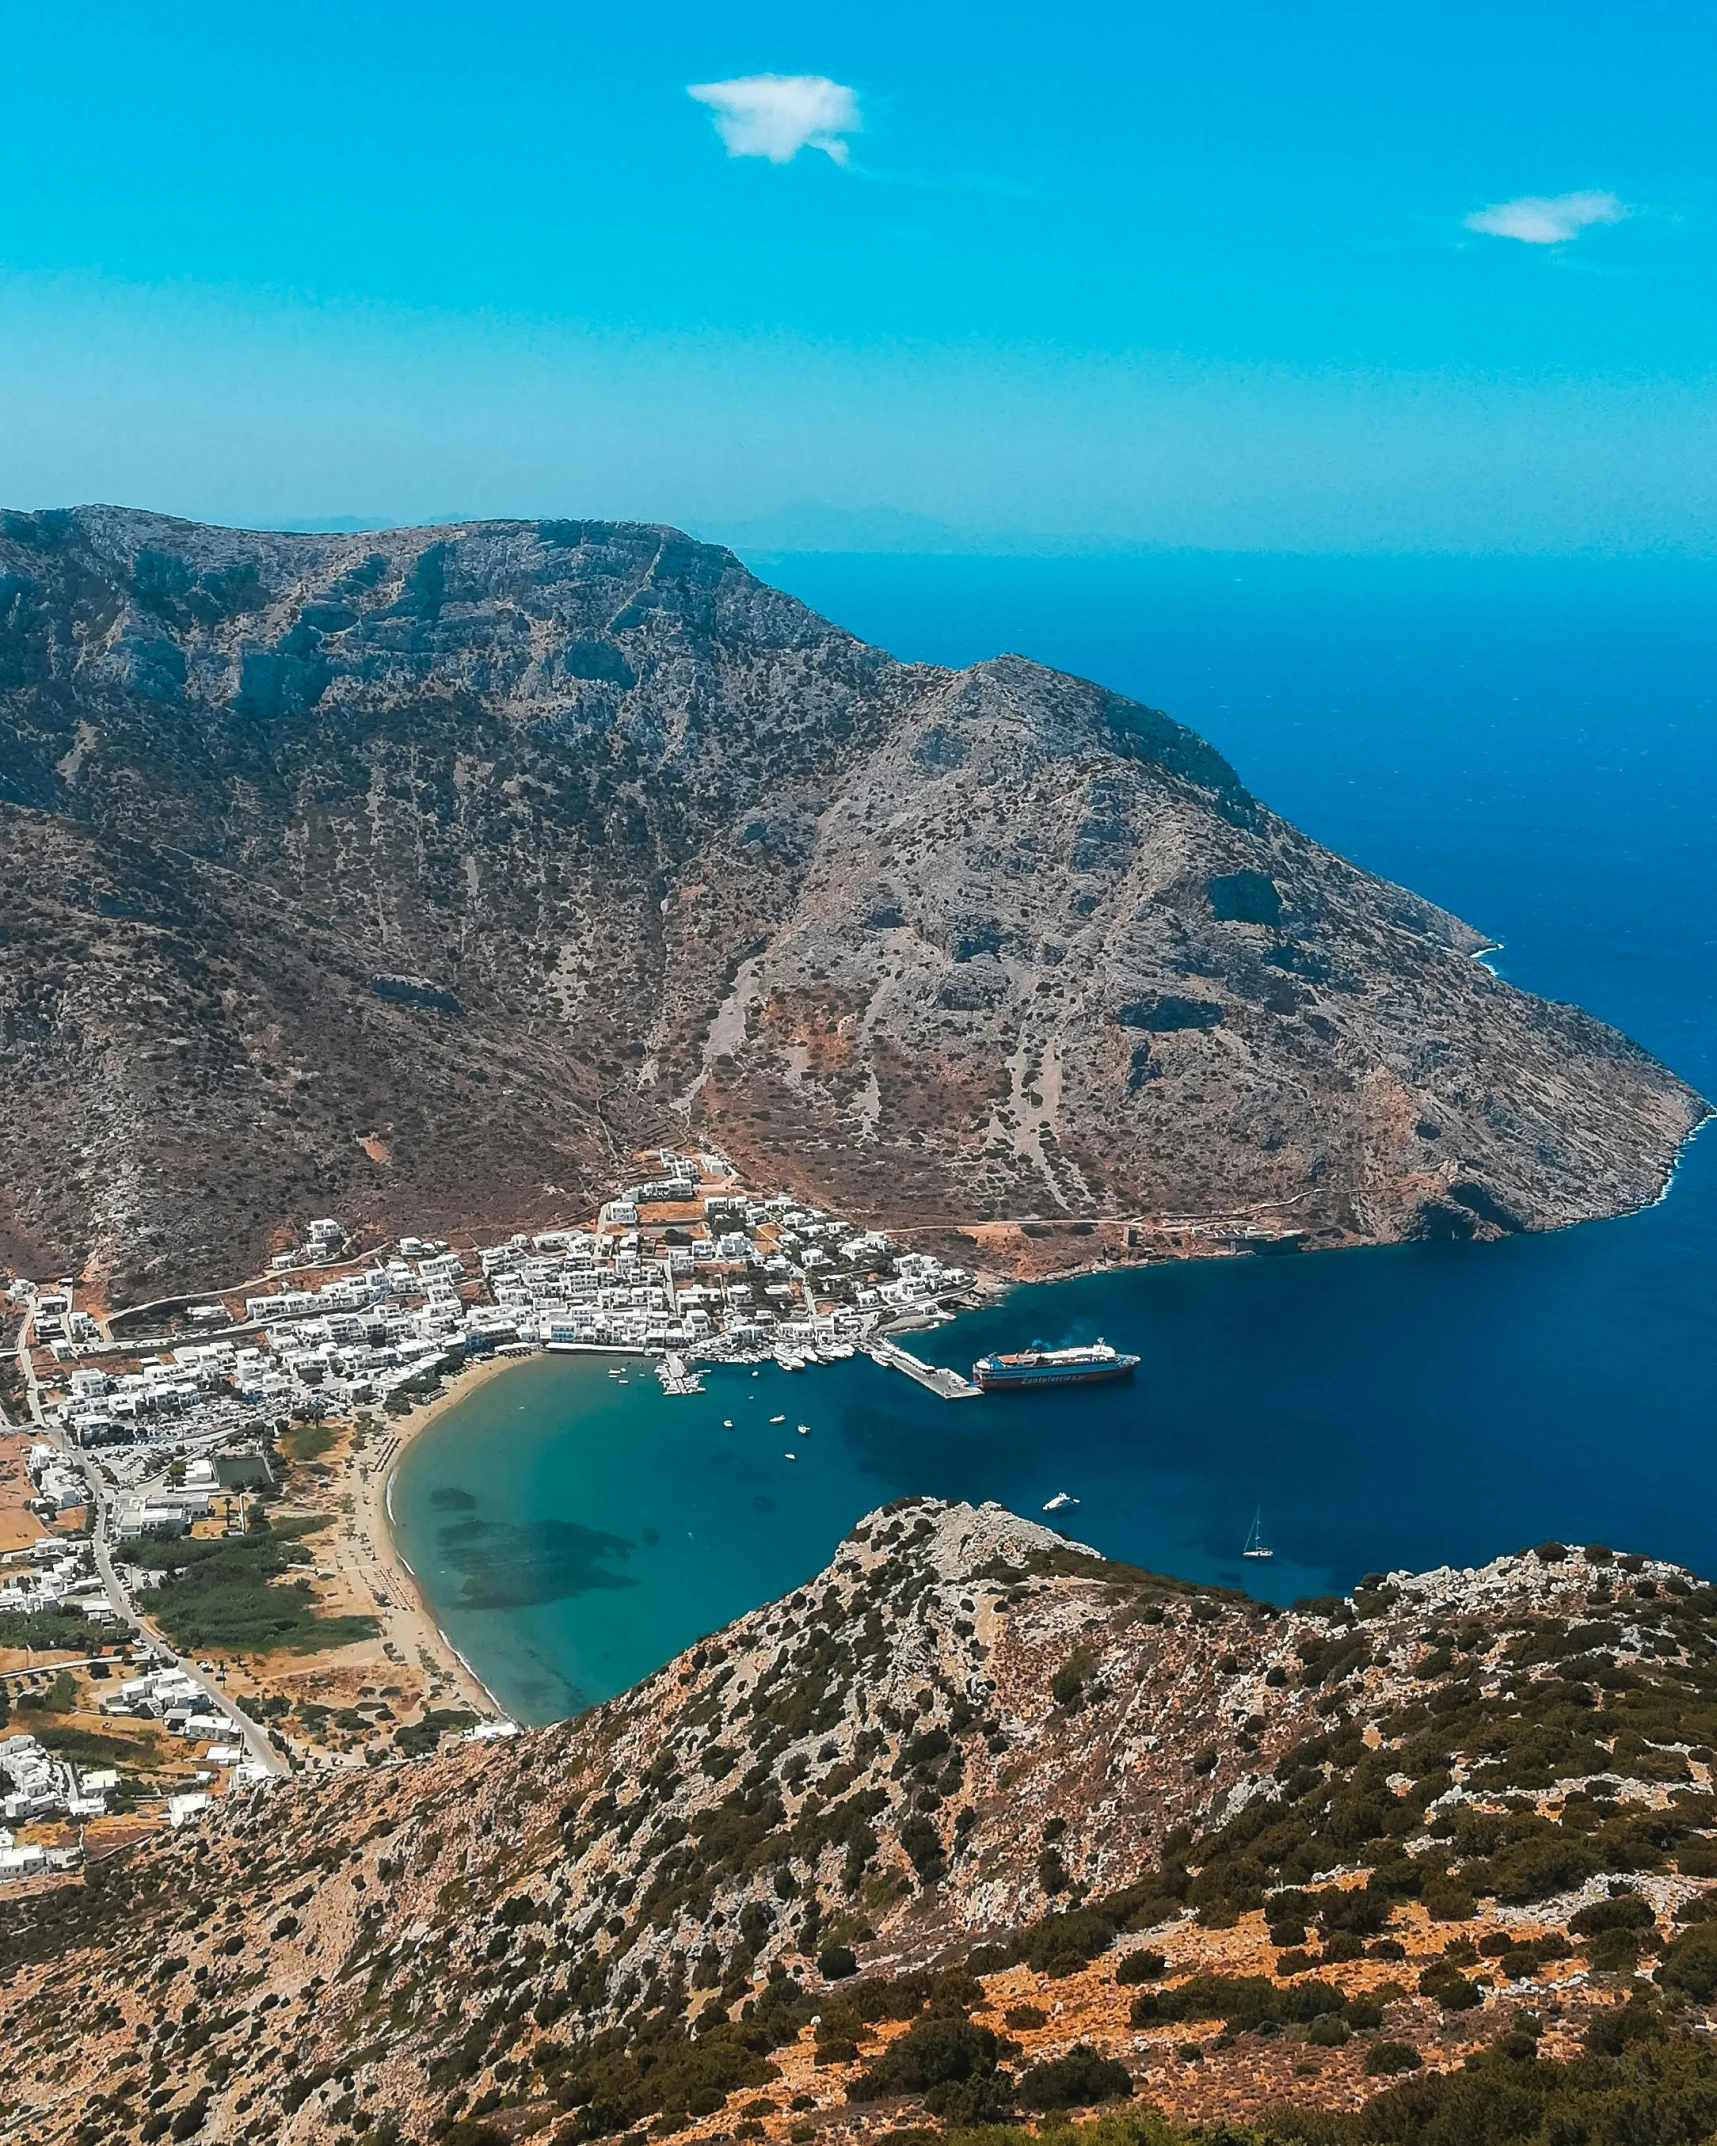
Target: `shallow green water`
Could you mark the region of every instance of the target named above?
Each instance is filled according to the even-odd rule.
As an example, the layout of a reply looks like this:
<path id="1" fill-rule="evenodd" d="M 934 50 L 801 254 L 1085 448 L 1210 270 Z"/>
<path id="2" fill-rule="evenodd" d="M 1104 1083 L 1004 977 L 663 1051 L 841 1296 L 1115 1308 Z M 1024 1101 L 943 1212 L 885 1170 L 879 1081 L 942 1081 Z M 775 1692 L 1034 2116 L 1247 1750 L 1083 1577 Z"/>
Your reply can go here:
<path id="1" fill-rule="evenodd" d="M 529 1722 L 560 1717 L 628 1686 L 696 1638 L 817 1573 L 860 1514 L 903 1493 L 997 1500 L 1031 1517 L 1061 1488 L 1082 1501 L 1057 1522 L 1108 1555 L 1282 1599 L 1349 1586 L 1367 1570 L 1480 1561 L 1549 1537 L 1650 1549 L 1710 1570 L 1717 1558 L 1707 1441 L 1689 1439 L 1693 1399 L 1682 1380 L 1709 1349 L 1708 1246 L 1717 1224 L 1717 1136 L 1693 1144 L 1673 1198 L 1641 1215 L 1550 1237 L 1175 1266 L 1025 1289 L 914 1342 L 921 1356 L 964 1367 L 990 1347 L 1108 1338 L 1144 1357 L 1134 1384 L 947 1403 L 864 1358 L 798 1373 L 711 1370 L 704 1395 L 667 1399 L 644 1364 L 613 1380 L 606 1357 L 536 1357 L 476 1388 L 407 1448 L 392 1493 L 400 1543 L 454 1642 L 509 1710 Z M 1275 1560 L 1244 1563 L 1239 1554 L 1258 1504 Z"/>
<path id="2" fill-rule="evenodd" d="M 409 1449 L 394 1482 L 392 1506 L 401 1545 L 454 1642 L 509 1710 L 532 1722 L 557 1718 L 624 1688 L 695 1638 L 818 1571 L 855 1518 L 898 1487 L 880 1475 L 877 1432 L 915 1402 L 949 1417 L 959 1412 L 864 1359 L 794 1375 L 767 1367 L 711 1373 L 705 1394 L 666 1399 L 649 1367 L 632 1361 L 624 1382 L 610 1377 L 613 1357 L 541 1356 L 487 1382 L 433 1423 Z M 941 1427 L 959 1450 L 974 1444 L 951 1423 Z"/>

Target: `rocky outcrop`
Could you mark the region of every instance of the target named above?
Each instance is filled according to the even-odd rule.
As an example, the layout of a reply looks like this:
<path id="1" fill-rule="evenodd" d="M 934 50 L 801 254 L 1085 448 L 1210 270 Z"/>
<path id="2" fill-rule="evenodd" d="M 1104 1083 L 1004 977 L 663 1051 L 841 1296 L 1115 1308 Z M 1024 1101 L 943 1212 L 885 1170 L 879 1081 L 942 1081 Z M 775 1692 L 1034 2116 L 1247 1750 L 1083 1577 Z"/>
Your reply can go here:
<path id="1" fill-rule="evenodd" d="M 863 1520 L 814 1582 L 705 1641 L 628 1694 L 570 1725 L 238 1796 L 198 1825 L 91 1872 L 85 1884 L 11 1900 L 0 1928 L 0 2139 L 51 2142 L 199 2134 L 226 2140 L 424 2139 L 462 2110 L 570 2146 L 653 2120 L 658 2131 L 784 2136 L 801 2115 L 831 2141 L 849 2135 L 878 2093 L 915 2092 L 907 2067 L 876 2062 L 921 2017 L 965 2020 L 983 2108 L 1031 2095 L 1031 2069 L 1085 2046 L 1182 2113 L 1231 2114 L 1268 2096 L 1350 2107 L 1408 2061 L 1446 2068 L 1519 2017 L 1601 2037 L 1631 1991 L 1628 2033 L 1655 2033 L 1717 2001 L 1712 1663 L 1717 1597 L 1673 1565 L 1550 1544 L 1475 1572 L 1373 1576 L 1352 1596 L 1281 1610 L 1115 1565 L 1001 1509 L 907 1500 Z"/>
<path id="2" fill-rule="evenodd" d="M 690 1126 L 731 1148 L 749 1171 L 885 1225 L 1102 1221 L 1118 1250 L 1186 1248 L 1178 1223 L 1338 1242 L 1552 1227 L 1651 1199 L 1702 1104 L 1636 1047 L 1584 1014 L 1516 993 L 1469 958 L 1485 941 L 1447 914 L 1346 864 L 1267 811 L 1214 750 L 1168 718 L 1014 656 L 955 673 L 893 661 L 755 580 L 730 554 L 665 529 L 583 522 L 508 523 L 354 536 L 259 535 L 96 507 L 0 518 L 0 1110 L 13 1164 L 0 1191 L 0 1255 L 37 1272 L 84 1265 L 123 1302 L 254 1268 L 281 1229 L 327 1210 L 382 1231 L 539 1221 L 578 1212 L 608 1183 L 615 1154 Z"/>

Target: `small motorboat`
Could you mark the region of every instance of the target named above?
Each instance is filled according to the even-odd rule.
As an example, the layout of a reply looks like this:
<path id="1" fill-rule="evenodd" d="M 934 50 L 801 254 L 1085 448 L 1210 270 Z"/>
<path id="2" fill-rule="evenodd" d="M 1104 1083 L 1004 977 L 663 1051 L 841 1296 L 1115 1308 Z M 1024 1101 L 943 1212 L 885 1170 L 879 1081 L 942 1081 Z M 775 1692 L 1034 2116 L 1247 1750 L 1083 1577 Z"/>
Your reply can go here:
<path id="1" fill-rule="evenodd" d="M 722 1428 L 732 1429 L 734 1426 L 732 1419 L 723 1419 Z"/>
<path id="2" fill-rule="evenodd" d="M 803 1436 L 809 1435 L 810 1427 L 806 1424 L 801 1423 L 796 1426 L 797 1434 Z"/>
<path id="3" fill-rule="evenodd" d="M 783 1423 L 787 1420 L 783 1414 L 773 1415 L 770 1419 L 771 1424 L 777 1425 Z"/>
<path id="4" fill-rule="evenodd" d="M 1081 1501 L 1065 1491 L 1059 1491 L 1041 1508 L 1045 1512 L 1059 1512 L 1077 1506 Z"/>
<path id="5" fill-rule="evenodd" d="M 784 1454 L 785 1461 L 796 1462 L 798 1456 L 794 1451 L 789 1451 Z"/>

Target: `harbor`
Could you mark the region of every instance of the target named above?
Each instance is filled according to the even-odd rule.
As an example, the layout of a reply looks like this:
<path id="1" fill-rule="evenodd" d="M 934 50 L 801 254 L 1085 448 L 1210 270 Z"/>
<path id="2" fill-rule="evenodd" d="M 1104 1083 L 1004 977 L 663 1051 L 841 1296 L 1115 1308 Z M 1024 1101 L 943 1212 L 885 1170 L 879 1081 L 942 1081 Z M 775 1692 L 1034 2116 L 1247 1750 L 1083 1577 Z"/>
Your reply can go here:
<path id="1" fill-rule="evenodd" d="M 874 1336 L 864 1346 L 864 1352 L 882 1367 L 898 1371 L 929 1391 L 946 1400 L 961 1400 L 980 1397 L 982 1388 L 950 1368 L 929 1364 L 886 1337 Z"/>

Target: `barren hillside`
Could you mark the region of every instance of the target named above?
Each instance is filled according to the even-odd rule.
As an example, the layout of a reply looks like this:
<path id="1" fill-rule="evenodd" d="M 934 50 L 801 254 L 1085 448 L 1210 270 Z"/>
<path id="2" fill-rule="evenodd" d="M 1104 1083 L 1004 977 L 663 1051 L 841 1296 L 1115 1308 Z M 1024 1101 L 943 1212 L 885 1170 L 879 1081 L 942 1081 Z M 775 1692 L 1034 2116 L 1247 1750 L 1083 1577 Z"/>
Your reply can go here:
<path id="1" fill-rule="evenodd" d="M 920 1228 L 995 1220 L 1140 1221 L 1140 1247 L 1173 1249 L 1177 1219 L 1338 1242 L 1548 1228 L 1650 1200 L 1703 1105 L 1665 1069 L 1593 1018 L 1513 991 L 1470 959 L 1482 937 L 1424 901 L 1356 870 L 1269 812 L 1212 748 L 1164 716 L 1011 655 L 956 673 L 895 662 L 757 581 L 729 553 L 657 527 L 544 521 L 342 536 L 258 535 L 104 507 L 0 516 L 0 1121 L 12 1160 L 0 1193 L 0 1256 L 33 1273 L 84 1268 L 123 1303 L 250 1271 L 293 1223 L 329 1211 L 386 1233 L 576 1215 L 607 1180 L 614 1155 L 691 1122 L 769 1178 L 864 1219 Z"/>

